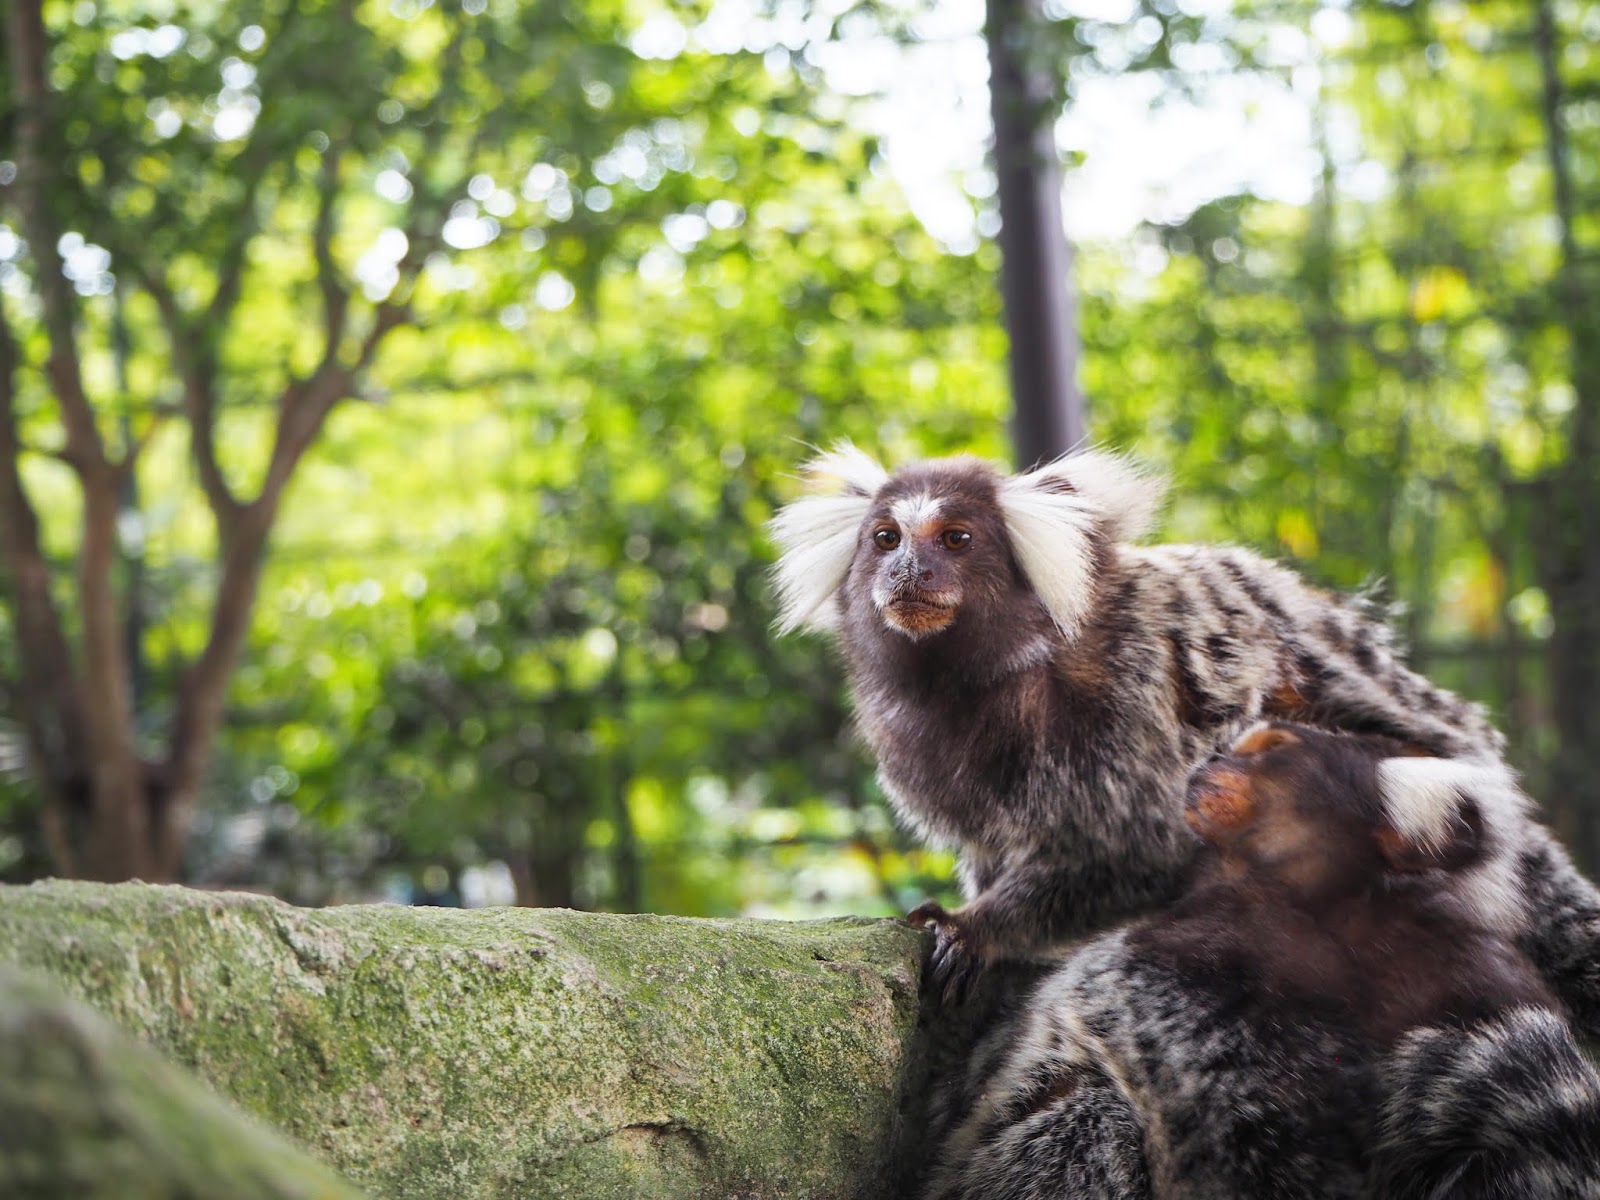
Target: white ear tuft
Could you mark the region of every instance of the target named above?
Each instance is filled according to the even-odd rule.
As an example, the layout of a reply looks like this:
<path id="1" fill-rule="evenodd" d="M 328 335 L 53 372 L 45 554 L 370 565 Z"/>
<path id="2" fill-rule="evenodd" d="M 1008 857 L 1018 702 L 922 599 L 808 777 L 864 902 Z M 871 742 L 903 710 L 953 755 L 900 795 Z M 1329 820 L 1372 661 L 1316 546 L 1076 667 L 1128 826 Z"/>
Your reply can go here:
<path id="1" fill-rule="evenodd" d="M 1386 818 L 1398 833 L 1421 844 L 1437 846 L 1445 839 L 1452 824 L 1460 818 L 1464 802 L 1469 799 L 1478 809 L 1491 829 L 1506 831 L 1525 818 L 1530 804 L 1509 768 L 1497 760 L 1424 757 L 1396 757 L 1383 760 L 1377 767 Z"/>
<path id="2" fill-rule="evenodd" d="M 1061 457 L 1013 480 L 1041 490 L 1070 490 L 1091 506 L 1108 536 L 1117 541 L 1130 541 L 1142 536 L 1153 524 L 1165 496 L 1166 482 L 1163 477 L 1126 456 L 1106 451 L 1082 451 Z"/>
<path id="3" fill-rule="evenodd" d="M 1451 829 L 1460 818 L 1465 798 L 1478 790 L 1485 779 L 1487 769 L 1480 764 L 1432 757 L 1397 757 L 1383 760 L 1377 767 L 1385 819 L 1407 842 L 1436 849 L 1445 843 Z"/>
<path id="4" fill-rule="evenodd" d="M 795 500 L 779 510 L 769 527 L 781 553 L 772 573 L 780 605 L 778 628 L 784 634 L 801 627 L 828 631 L 838 622 L 831 603 L 854 558 L 858 530 L 878 489 L 888 480 L 887 472 L 869 456 L 848 443 L 843 443 L 807 464 L 805 474 L 813 486 L 846 494 L 814 495 Z"/>
<path id="5" fill-rule="evenodd" d="M 1165 482 L 1121 455 L 1091 451 L 1068 455 L 1033 471 L 1005 479 L 998 497 L 1019 563 L 1059 627 L 1071 637 L 1087 614 L 1092 597 L 1093 550 L 1090 533 L 1097 532 L 1111 541 L 1127 541 L 1142 534 L 1153 521 L 1165 491 Z"/>
<path id="6" fill-rule="evenodd" d="M 1399 834 L 1416 844 L 1438 849 L 1444 844 L 1452 825 L 1462 818 L 1463 805 L 1469 798 L 1480 814 L 1492 848 L 1487 855 L 1458 875 L 1453 890 L 1486 927 L 1518 937 L 1527 924 L 1527 910 L 1514 847 L 1519 843 L 1531 817 L 1531 803 L 1507 765 L 1487 759 L 1462 760 L 1425 757 L 1399 757 L 1382 760 L 1377 767 L 1386 819 Z"/>
<path id="7" fill-rule="evenodd" d="M 833 449 L 814 458 L 803 467 L 804 474 L 817 492 L 840 491 L 870 499 L 889 481 L 888 472 L 871 457 L 846 440 L 836 444 Z"/>

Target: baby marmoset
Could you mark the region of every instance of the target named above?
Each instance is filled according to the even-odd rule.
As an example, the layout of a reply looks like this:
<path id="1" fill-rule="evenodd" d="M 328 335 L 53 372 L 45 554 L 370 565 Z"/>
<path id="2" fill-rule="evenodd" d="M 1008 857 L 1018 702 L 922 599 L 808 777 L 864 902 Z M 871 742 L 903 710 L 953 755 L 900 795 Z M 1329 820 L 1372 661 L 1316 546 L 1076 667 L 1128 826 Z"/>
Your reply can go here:
<path id="1" fill-rule="evenodd" d="M 824 491 L 785 505 L 773 522 L 782 628 L 835 629 L 846 653 L 860 727 L 879 764 L 879 778 L 901 818 L 929 841 L 957 847 L 966 904 L 954 914 L 926 904 L 914 915 L 936 926 L 935 975 L 956 986 L 994 956 L 1027 956 L 1169 902 L 1182 888 L 1195 850 L 1179 803 L 1190 766 L 1264 716 L 1386 736 L 1441 756 L 1497 760 L 1502 741 L 1479 710 L 1404 667 L 1385 625 L 1358 603 L 1311 588 L 1289 571 L 1239 548 L 1132 545 L 1158 507 L 1162 486 L 1117 456 L 1086 452 L 1010 478 L 975 459 L 931 460 L 889 474 L 864 454 L 846 446 L 810 464 Z M 1506 929 L 1521 931 L 1525 896 L 1536 906 L 1534 957 L 1574 1008 L 1600 1027 L 1600 898 L 1543 831 L 1521 816 L 1496 845 L 1508 870 Z"/>
<path id="2" fill-rule="evenodd" d="M 1502 1198 L 1537 1200 L 1600 1195 L 1600 1078 L 1585 1060 L 1533 964 L 1499 933 L 1493 893 L 1454 885 L 1484 861 L 1492 811 L 1519 806 L 1510 776 L 1497 765 L 1397 755 L 1405 748 L 1388 739 L 1267 724 L 1195 774 L 1183 810 L 1204 843 L 1194 882 L 1171 910 L 1090 941 L 1044 982 L 1015 1023 L 981 1047 L 968 1080 L 954 1087 L 955 1126 L 942 1140 L 931 1193 L 940 1200 L 1027 1200 L 1071 1196 L 1094 1200 L 1204 1200 Z"/>

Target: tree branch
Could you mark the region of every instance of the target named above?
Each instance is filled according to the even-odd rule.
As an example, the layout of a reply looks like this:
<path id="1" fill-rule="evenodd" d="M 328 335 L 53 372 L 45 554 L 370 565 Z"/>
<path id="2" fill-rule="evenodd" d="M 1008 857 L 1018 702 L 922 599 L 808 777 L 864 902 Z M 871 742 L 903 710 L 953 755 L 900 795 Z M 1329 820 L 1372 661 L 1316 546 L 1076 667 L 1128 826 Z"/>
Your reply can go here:
<path id="1" fill-rule="evenodd" d="M 166 280 L 161 273 L 136 266 L 136 273 L 141 284 L 154 299 L 168 333 L 183 389 L 182 407 L 190 426 L 190 447 L 198 481 L 217 522 L 220 536 L 226 540 L 238 518 L 241 504 L 227 483 L 216 454 L 216 416 L 217 404 L 215 368 L 190 329 Z"/>
<path id="2" fill-rule="evenodd" d="M 153 411 L 148 422 L 142 431 L 133 436 L 115 465 L 119 474 L 124 476 L 133 471 L 141 457 L 155 437 L 175 413 L 173 409 L 164 408 Z"/>
<path id="3" fill-rule="evenodd" d="M 234 161 L 229 172 L 242 181 L 242 195 L 229 223 L 232 234 L 218 260 L 217 283 L 206 318 L 214 328 L 223 328 L 230 317 L 242 291 L 248 248 L 260 228 L 257 196 L 281 149 L 273 143 L 269 131 L 278 128 L 271 121 L 256 121 L 245 147 Z M 267 56 L 258 69 L 258 81 L 263 94 L 267 94 L 278 71 L 295 51 L 290 34 L 301 13 L 300 4 L 289 4 L 270 43 Z"/>
<path id="4" fill-rule="evenodd" d="M 219 329 L 225 326 L 241 294 L 248 247 L 259 229 L 257 196 L 275 157 L 274 150 L 262 131 L 268 122 L 259 121 L 249 144 L 238 160 L 245 190 L 232 223 L 232 234 L 218 261 L 217 284 L 206 315 L 208 323 Z M 211 353 L 208 349 L 204 355 L 209 359 Z"/>
<path id="5" fill-rule="evenodd" d="M 335 221 L 335 213 L 341 152 L 336 146 L 324 154 L 318 189 L 318 208 L 313 233 L 313 242 L 319 285 L 323 299 L 325 334 L 324 365 L 336 362 L 347 323 L 349 303 L 349 292 L 340 279 L 337 265 L 332 255 L 331 244 Z"/>
<path id="6" fill-rule="evenodd" d="M 268 541 L 285 485 L 337 402 L 349 394 L 357 375 L 368 366 L 385 336 L 410 318 L 409 303 L 385 303 L 378 306 L 372 324 L 352 363 L 325 362 L 309 378 L 291 383 L 281 397 L 276 435 L 267 473 L 257 498 L 240 506 L 231 534 L 222 547 L 222 567 L 212 611 L 211 629 L 204 650 L 183 674 L 169 755 L 163 769 L 174 811 L 163 833 L 167 843 L 157 849 L 158 863 L 171 872 L 181 857 L 181 838 L 202 777 L 208 749 L 222 721 L 227 682 L 247 635 Z"/>
<path id="7" fill-rule="evenodd" d="M 272 455 L 257 503 L 268 501 L 274 504 L 302 456 L 316 438 L 333 407 L 352 392 L 358 375 L 369 365 L 383 339 L 394 329 L 411 320 L 410 303 L 386 301 L 376 306 L 372 326 L 362 341 L 353 362 L 325 361 L 306 380 L 292 382 L 283 394 Z"/>
<path id="8" fill-rule="evenodd" d="M 104 448 L 83 381 L 76 339 L 76 303 L 57 248 L 62 232 L 55 218 L 51 192 L 61 155 L 51 141 L 50 97 L 45 75 L 48 47 L 40 0 L 14 0 L 9 6 L 7 36 L 16 110 L 16 191 L 30 248 L 38 268 L 38 285 L 49 346 L 47 369 L 67 430 L 67 454 L 81 474 L 105 464 Z"/>

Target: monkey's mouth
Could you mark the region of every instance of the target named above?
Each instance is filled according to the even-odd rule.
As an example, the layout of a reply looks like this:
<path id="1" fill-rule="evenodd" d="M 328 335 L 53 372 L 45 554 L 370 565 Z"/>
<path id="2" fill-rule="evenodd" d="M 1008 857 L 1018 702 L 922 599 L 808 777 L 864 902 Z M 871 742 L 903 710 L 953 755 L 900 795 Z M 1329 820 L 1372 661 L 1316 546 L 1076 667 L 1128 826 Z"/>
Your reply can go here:
<path id="1" fill-rule="evenodd" d="M 900 593 L 893 596 L 882 607 L 882 613 L 887 623 L 914 638 L 941 631 L 955 620 L 957 605 L 941 602 L 932 595 Z"/>

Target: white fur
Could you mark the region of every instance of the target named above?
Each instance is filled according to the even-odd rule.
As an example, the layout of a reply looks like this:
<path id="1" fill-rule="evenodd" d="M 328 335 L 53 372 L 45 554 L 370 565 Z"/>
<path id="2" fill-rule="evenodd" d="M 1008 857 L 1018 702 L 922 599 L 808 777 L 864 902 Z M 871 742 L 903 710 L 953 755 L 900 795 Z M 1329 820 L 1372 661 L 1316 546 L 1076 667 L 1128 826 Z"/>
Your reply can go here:
<path id="1" fill-rule="evenodd" d="M 1377 768 L 1387 822 L 1407 841 L 1431 848 L 1440 847 L 1459 818 L 1464 796 L 1476 796 L 1486 783 L 1495 786 L 1497 772 L 1483 763 L 1428 757 L 1400 757 L 1383 760 Z"/>
<path id="2" fill-rule="evenodd" d="M 1439 846 L 1460 816 L 1463 803 L 1470 797 L 1483 817 L 1486 837 L 1495 842 L 1483 860 L 1462 873 L 1455 891 L 1487 927 L 1510 936 L 1519 935 L 1526 922 L 1526 907 L 1517 873 L 1516 850 L 1524 839 L 1531 805 L 1508 767 L 1488 759 L 1461 760 L 1427 757 L 1400 757 L 1383 760 L 1377 768 L 1386 819 L 1403 837 L 1425 846 Z"/>
<path id="3" fill-rule="evenodd" d="M 818 456 L 809 462 L 803 471 L 816 491 L 845 491 L 867 499 L 873 496 L 889 481 L 889 474 L 880 464 L 848 441 L 840 441 L 832 450 Z"/>
<path id="4" fill-rule="evenodd" d="M 1153 520 L 1164 493 L 1164 481 L 1149 475 L 1125 457 L 1091 450 L 1069 455 L 1028 473 L 1009 478 L 1001 485 L 999 499 L 1005 523 L 1024 572 L 1057 624 L 1066 635 L 1074 636 L 1092 604 L 1092 564 L 1089 533 L 1098 526 L 1114 541 L 1130 540 L 1142 534 Z M 1071 486 L 1072 492 L 1056 490 L 1063 482 Z"/>
<path id="5" fill-rule="evenodd" d="M 782 507 L 769 525 L 781 553 L 773 572 L 780 609 L 778 628 L 783 634 L 801 627 L 825 632 L 838 624 L 833 600 L 846 576 L 856 550 L 857 533 L 875 494 L 888 480 L 887 472 L 866 454 L 845 441 L 808 464 L 804 472 L 813 487 L 833 494 L 805 496 Z"/>
<path id="6" fill-rule="evenodd" d="M 1126 456 L 1107 451 L 1090 450 L 1071 453 L 1007 481 L 1007 491 L 1015 484 L 1037 489 L 1064 482 L 1074 488 L 1078 497 L 1093 507 L 1100 521 L 1106 525 L 1109 536 L 1118 541 L 1136 540 L 1152 527 L 1165 495 L 1166 481 Z"/>
<path id="7" fill-rule="evenodd" d="M 893 502 L 890 508 L 890 514 L 905 534 L 909 535 L 937 517 L 942 507 L 942 500 L 924 493 L 919 493 L 913 496 L 902 498 Z"/>

